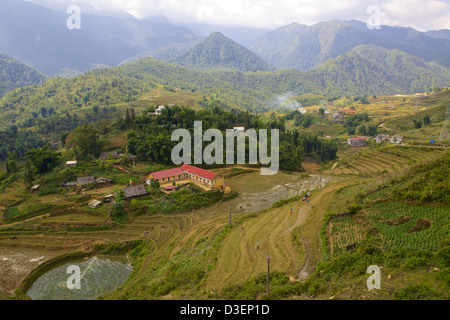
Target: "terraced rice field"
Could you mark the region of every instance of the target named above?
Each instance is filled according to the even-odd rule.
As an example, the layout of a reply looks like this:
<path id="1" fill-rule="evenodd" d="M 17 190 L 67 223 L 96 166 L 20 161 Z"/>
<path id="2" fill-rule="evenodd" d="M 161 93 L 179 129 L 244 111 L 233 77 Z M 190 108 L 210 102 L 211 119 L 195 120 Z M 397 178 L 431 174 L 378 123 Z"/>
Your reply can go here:
<path id="1" fill-rule="evenodd" d="M 136 279 L 148 270 L 165 264 L 175 257 L 180 251 L 189 252 L 205 239 L 213 237 L 224 230 L 228 222 L 230 206 L 232 210 L 232 223 L 260 207 L 247 208 L 246 203 L 261 203 L 263 209 L 270 207 L 274 202 L 323 186 L 328 181 L 326 177 L 322 179 L 315 175 L 301 179 L 295 174 L 286 175 L 281 173 L 275 176 L 263 177 L 257 172 L 235 176 L 229 179 L 230 184 L 234 190 L 239 189 L 241 196 L 229 201 L 221 203 L 189 213 L 180 214 L 140 216 L 131 218 L 129 222 L 111 229 L 88 231 L 62 231 L 45 232 L 41 230 L 31 231 L 11 230 L 13 231 L 0 230 L 0 251 L 6 249 L 14 252 L 25 251 L 33 256 L 40 252 L 68 252 L 88 250 L 98 243 L 144 240 L 150 244 L 148 255 L 137 275 Z M 42 223 L 65 225 L 76 224 L 101 225 L 105 219 L 103 215 L 79 211 L 50 217 L 44 214 L 28 221 L 10 225 L 2 225 L 3 229 L 12 226 L 16 228 L 37 226 Z M 291 255 L 299 256 L 293 250 L 288 227 L 294 227 L 307 214 L 309 209 L 296 207 L 296 214 L 289 217 L 277 227 L 284 228 L 285 233 L 279 240 L 276 233 L 261 242 L 276 247 L 281 247 L 280 252 L 285 252 L 286 258 Z M 45 255 L 41 262 L 47 261 L 55 255 Z M 265 228 L 272 228 L 271 224 L 265 221 Z M 284 192 L 272 190 L 274 185 Z M 265 249 L 261 249 L 260 253 L 265 253 Z M 298 260 L 292 265 L 294 269 Z M 134 284 L 131 279 L 130 285 Z"/>
<path id="2" fill-rule="evenodd" d="M 271 257 L 271 270 L 277 270 L 285 272 L 295 279 L 304 279 L 321 258 L 319 234 L 327 202 L 338 188 L 347 182 L 336 182 L 319 191 L 313 192 L 310 204 L 300 201 L 266 211 L 254 218 L 247 220 L 243 225 L 243 229 L 237 228 L 230 233 L 222 244 L 218 256 L 216 265 L 207 279 L 206 284 L 206 290 L 217 290 L 231 284 L 244 281 L 253 277 L 258 276 L 265 272 L 267 267 L 266 257 Z M 256 248 L 259 242 L 259 249 Z"/>
<path id="3" fill-rule="evenodd" d="M 392 146 L 382 147 L 384 148 L 373 149 L 347 148 L 339 152 L 338 155 L 341 160 L 330 170 L 325 171 L 325 173 L 333 173 L 339 175 L 353 175 L 374 176 L 378 176 L 384 173 L 389 173 L 402 171 L 413 165 L 434 160 L 441 156 L 443 149 L 430 149 L 414 147 Z"/>

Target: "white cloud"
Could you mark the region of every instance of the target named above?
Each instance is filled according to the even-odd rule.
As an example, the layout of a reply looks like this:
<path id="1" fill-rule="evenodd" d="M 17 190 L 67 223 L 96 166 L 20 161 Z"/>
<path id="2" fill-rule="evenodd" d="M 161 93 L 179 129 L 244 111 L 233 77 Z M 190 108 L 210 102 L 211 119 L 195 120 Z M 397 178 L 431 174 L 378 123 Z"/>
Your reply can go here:
<path id="1" fill-rule="evenodd" d="M 372 5 L 380 6 L 382 16 L 381 24 L 410 26 L 420 30 L 450 28 L 450 0 L 323 0 L 319 1 L 315 0 L 30 0 L 41 3 L 57 3 L 63 5 L 77 4 L 83 7 L 109 11 L 119 10 L 128 12 L 139 18 L 150 16 L 164 16 L 176 23 L 202 22 L 216 25 L 231 26 L 249 26 L 274 28 L 294 22 L 310 25 L 322 21 L 356 19 L 366 21 L 370 16 L 367 12 L 367 8 Z"/>

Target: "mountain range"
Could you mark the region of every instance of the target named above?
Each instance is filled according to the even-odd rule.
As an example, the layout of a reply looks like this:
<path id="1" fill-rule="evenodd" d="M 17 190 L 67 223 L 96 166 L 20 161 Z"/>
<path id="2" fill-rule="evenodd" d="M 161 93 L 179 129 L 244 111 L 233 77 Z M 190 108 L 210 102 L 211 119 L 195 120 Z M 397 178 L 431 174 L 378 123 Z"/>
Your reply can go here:
<path id="1" fill-rule="evenodd" d="M 136 64 L 145 68 L 151 60 L 145 59 L 143 63 L 126 65 L 147 57 L 203 72 L 175 71 L 163 63 L 168 75 L 150 79 L 147 74 L 143 77 L 152 81 L 153 85 L 166 84 L 197 89 L 204 79 L 208 78 L 209 86 L 202 89 L 205 94 L 210 93 L 211 83 L 227 88 L 225 95 L 242 90 L 257 98 L 247 100 L 239 95 L 235 100 L 250 108 L 249 102 L 262 104 L 270 95 L 289 91 L 297 93 L 311 92 L 330 95 L 413 93 L 437 86 L 444 86 L 450 84 L 450 30 L 420 32 L 411 28 L 382 26 L 380 30 L 369 30 L 364 22 L 356 21 L 328 21 L 309 26 L 295 23 L 268 32 L 254 28 L 232 27 L 225 28 L 227 34 L 236 36 L 238 41 L 228 38 L 221 32 L 213 32 L 205 38 L 202 33 L 211 30 L 212 26 L 204 25 L 191 26 L 202 35 L 196 35 L 189 27 L 176 26 L 162 17 L 138 19 L 126 13 L 112 15 L 82 14 L 80 30 L 69 30 L 66 25 L 68 14 L 22 0 L 1 0 L 0 5 L 0 51 L 48 76 L 75 76 L 97 68 L 121 65 L 125 68 L 120 70 L 135 69 Z M 3 58 L 4 70 L 14 69 L 14 80 L 8 79 L 3 75 L 0 85 L 4 92 L 19 86 L 40 83 L 44 78 L 33 73 L 28 68 L 17 68 L 17 61 Z M 170 76 L 172 72 L 181 72 L 188 76 L 179 81 Z M 215 72 L 207 75 L 202 71 Z M 272 89 L 262 88 L 267 85 Z"/>
<path id="2" fill-rule="evenodd" d="M 143 52 L 153 50 L 177 43 L 188 43 L 198 38 L 187 27 L 177 27 L 167 23 L 153 22 L 149 20 L 139 20 L 130 15 L 118 17 L 101 16 L 92 14 L 82 14 L 81 19 L 81 30 L 68 30 L 66 20 L 70 17 L 64 12 L 54 11 L 38 5 L 24 1 L 12 0 L 1 0 L 0 5 L 0 52 L 23 62 L 50 76 L 55 75 L 72 76 L 98 67 L 116 65 Z"/>
<path id="3" fill-rule="evenodd" d="M 256 41 L 250 46 L 251 50 L 257 53 L 269 63 L 279 69 L 295 68 L 301 70 L 309 70 L 325 62 L 330 58 L 335 58 L 350 51 L 355 47 L 361 45 L 375 45 L 387 49 L 397 49 L 421 58 L 429 62 L 437 63 L 447 68 L 450 68 L 450 40 L 446 38 L 449 30 L 425 33 L 410 28 L 383 26 L 379 29 L 369 29 L 364 22 L 354 21 L 336 21 L 322 22 L 311 26 L 301 25 L 294 23 L 271 32 Z"/>

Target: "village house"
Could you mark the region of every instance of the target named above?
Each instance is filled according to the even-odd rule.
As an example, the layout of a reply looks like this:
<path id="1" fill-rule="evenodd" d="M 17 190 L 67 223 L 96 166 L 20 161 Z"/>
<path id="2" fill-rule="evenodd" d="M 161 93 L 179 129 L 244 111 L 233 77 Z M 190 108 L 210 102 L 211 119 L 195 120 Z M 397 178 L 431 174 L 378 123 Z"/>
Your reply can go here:
<path id="1" fill-rule="evenodd" d="M 364 146 L 366 143 L 366 138 L 364 137 L 358 137 L 356 138 L 349 138 L 347 141 L 349 145 L 355 147 Z"/>
<path id="2" fill-rule="evenodd" d="M 403 141 L 403 136 L 397 135 L 391 136 L 383 134 L 378 134 L 376 137 L 376 142 L 379 143 L 386 143 L 397 144 L 401 144 Z"/>
<path id="3" fill-rule="evenodd" d="M 166 109 L 167 108 L 163 105 L 161 105 L 154 111 L 156 112 L 150 112 L 146 115 L 153 116 L 158 116 L 162 114 L 162 111 Z"/>
<path id="4" fill-rule="evenodd" d="M 117 152 L 116 151 L 112 152 L 102 152 L 99 157 L 99 160 L 105 161 L 110 160 L 115 160 L 120 159 L 121 155 Z"/>
<path id="5" fill-rule="evenodd" d="M 112 182 L 112 180 L 102 177 L 96 179 L 95 176 L 86 176 L 84 177 L 77 177 L 77 181 L 75 182 L 66 182 L 68 183 L 63 182 L 62 185 L 67 187 L 71 187 L 79 185 L 84 186 L 88 185 L 89 184 L 95 184 L 106 185 Z"/>
<path id="6" fill-rule="evenodd" d="M 344 113 L 343 112 L 339 110 L 340 111 L 334 111 L 334 113 L 332 117 L 332 121 L 335 122 L 340 122 L 344 116 Z"/>
<path id="7" fill-rule="evenodd" d="M 384 134 L 377 134 L 376 139 L 376 143 L 381 143 L 386 142 L 387 139 L 388 141 L 388 135 Z"/>
<path id="8" fill-rule="evenodd" d="M 98 207 L 102 204 L 102 201 L 96 200 L 92 200 L 92 201 L 88 203 L 90 204 L 88 204 L 91 209 L 94 209 Z"/>
<path id="9" fill-rule="evenodd" d="M 341 111 L 343 115 L 352 115 L 356 114 L 356 110 L 352 109 L 342 109 L 339 111 Z"/>
<path id="10" fill-rule="evenodd" d="M 147 195 L 148 193 L 144 186 L 142 185 L 136 185 L 138 186 L 133 186 L 121 189 L 124 193 L 124 198 L 126 199 L 130 199 L 138 197 Z"/>
<path id="11" fill-rule="evenodd" d="M 72 167 L 77 166 L 78 162 L 76 161 L 67 161 L 66 163 L 66 167 Z"/>
<path id="12" fill-rule="evenodd" d="M 192 166 L 192 165 L 185 164 L 181 166 L 182 167 L 151 173 L 147 178 L 147 184 L 150 184 L 152 180 L 158 181 L 161 186 L 169 184 L 173 184 L 174 182 L 184 180 L 188 180 L 193 181 L 199 184 L 212 189 L 220 189 L 225 183 L 223 176 L 213 172 L 203 169 Z"/>
<path id="13" fill-rule="evenodd" d="M 112 203 L 114 199 L 114 195 L 112 194 L 107 194 L 109 195 L 105 195 L 103 198 L 103 202 L 106 203 Z"/>
<path id="14" fill-rule="evenodd" d="M 112 180 L 107 178 L 101 177 L 95 179 L 96 183 L 102 185 L 107 185 L 113 182 L 112 181 Z"/>

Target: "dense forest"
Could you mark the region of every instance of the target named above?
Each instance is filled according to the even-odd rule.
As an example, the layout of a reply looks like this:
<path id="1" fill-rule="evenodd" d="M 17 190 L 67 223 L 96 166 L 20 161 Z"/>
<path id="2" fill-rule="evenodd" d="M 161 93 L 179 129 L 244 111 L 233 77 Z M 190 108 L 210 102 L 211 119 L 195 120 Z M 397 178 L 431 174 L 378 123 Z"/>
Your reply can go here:
<path id="1" fill-rule="evenodd" d="M 128 134 L 129 139 L 128 150 L 136 155 L 142 160 L 152 160 L 171 165 L 171 150 L 178 143 L 171 141 L 171 133 L 178 128 L 188 129 L 193 135 L 194 121 L 202 121 L 203 132 L 212 128 L 221 130 L 225 136 L 225 130 L 238 126 L 255 129 L 280 129 L 280 167 L 285 170 L 298 171 L 302 170 L 301 164 L 303 156 L 308 154 L 322 161 L 332 160 L 336 158 L 337 148 L 336 142 L 322 139 L 315 135 L 300 135 L 298 131 L 287 131 L 285 125 L 285 117 L 277 118 L 273 113 L 268 119 L 246 112 L 233 110 L 225 111 L 218 107 L 214 107 L 197 111 L 183 107 L 174 106 L 163 111 L 162 115 L 155 118 L 145 113 L 134 120 L 133 130 Z M 248 160 L 248 147 L 246 151 Z M 209 143 L 204 143 L 204 148 Z"/>
<path id="2" fill-rule="evenodd" d="M 35 85 L 39 85 L 45 81 L 46 77 L 34 69 L 20 62 L 5 55 L 0 54 L 0 98 L 6 93 L 14 89 L 25 86 Z"/>

